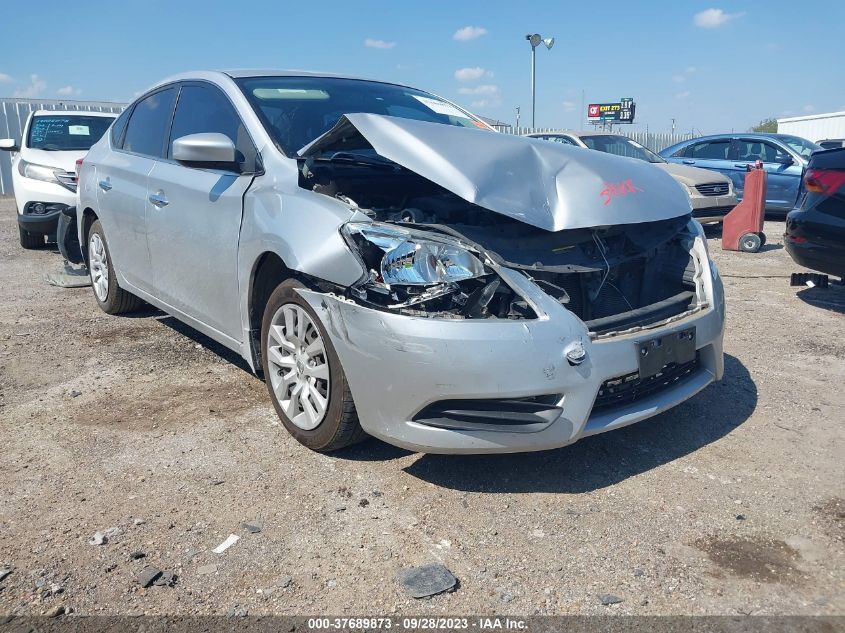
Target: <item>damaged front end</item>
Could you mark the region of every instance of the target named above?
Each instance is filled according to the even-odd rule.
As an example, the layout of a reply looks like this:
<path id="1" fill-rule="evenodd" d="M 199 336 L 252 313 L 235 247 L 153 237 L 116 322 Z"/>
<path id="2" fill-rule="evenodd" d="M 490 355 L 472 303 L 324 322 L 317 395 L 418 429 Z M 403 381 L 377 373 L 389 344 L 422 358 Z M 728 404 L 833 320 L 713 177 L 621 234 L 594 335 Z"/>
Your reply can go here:
<path id="1" fill-rule="evenodd" d="M 700 275 L 708 264 L 702 240 L 696 248 L 697 225 L 690 220 L 689 199 L 671 178 L 647 165 L 577 148 L 561 152 L 552 144 L 479 131 L 447 129 L 443 139 L 438 125 L 367 115 L 346 115 L 334 129 L 301 151 L 299 184 L 303 188 L 340 200 L 372 221 L 347 223 L 340 231 L 367 272 L 356 284 L 336 291 L 365 306 L 411 316 L 448 319 L 535 319 L 544 316 L 531 295 L 499 273 L 504 267 L 528 277 L 536 291 L 551 297 L 582 321 L 594 338 L 649 327 L 685 316 L 709 305 Z M 489 169 L 523 180 L 523 186 L 514 194 L 456 167 L 454 140 L 446 141 L 457 133 L 478 144 L 474 171 Z M 546 188 L 534 202 L 527 198 L 516 208 L 523 188 Z M 609 185 L 624 167 L 623 187 Z M 403 150 L 416 144 L 415 155 Z"/>

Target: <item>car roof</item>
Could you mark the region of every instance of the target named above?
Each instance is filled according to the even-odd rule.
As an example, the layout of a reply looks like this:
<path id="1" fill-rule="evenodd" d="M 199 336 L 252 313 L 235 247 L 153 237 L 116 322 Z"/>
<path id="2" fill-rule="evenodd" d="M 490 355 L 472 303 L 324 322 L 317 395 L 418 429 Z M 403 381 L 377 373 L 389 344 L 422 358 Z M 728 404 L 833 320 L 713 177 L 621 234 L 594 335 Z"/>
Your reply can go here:
<path id="1" fill-rule="evenodd" d="M 71 115 L 94 116 L 109 117 L 113 118 L 117 117 L 120 113 L 96 111 L 82 110 L 52 110 L 41 109 L 33 111 L 32 116 L 53 115 L 64 116 Z"/>
<path id="2" fill-rule="evenodd" d="M 229 69 L 225 70 L 206 70 L 192 71 L 175 74 L 157 82 L 145 92 L 166 84 L 178 81 L 203 80 L 218 81 L 228 79 L 236 79 L 252 77 L 307 77 L 345 79 L 373 82 L 404 87 L 412 87 L 408 85 L 356 76 L 317 71 L 289 69 Z"/>

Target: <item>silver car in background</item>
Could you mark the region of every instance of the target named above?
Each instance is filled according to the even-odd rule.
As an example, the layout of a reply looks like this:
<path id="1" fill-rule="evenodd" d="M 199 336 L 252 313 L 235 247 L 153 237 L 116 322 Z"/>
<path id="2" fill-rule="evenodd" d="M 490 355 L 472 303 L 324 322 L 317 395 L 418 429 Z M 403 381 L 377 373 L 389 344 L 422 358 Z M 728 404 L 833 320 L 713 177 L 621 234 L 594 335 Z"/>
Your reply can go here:
<path id="1" fill-rule="evenodd" d="M 531 451 L 563 446 L 585 436 L 625 426 L 675 406 L 722 377 L 725 306 L 721 282 L 687 196 L 669 175 L 640 161 L 494 132 L 475 116 L 434 95 L 401 85 L 297 72 L 194 72 L 169 78 L 139 97 L 90 151 L 80 169 L 78 227 L 99 306 L 111 315 L 130 311 L 147 301 L 242 355 L 253 370 L 262 372 L 280 421 L 299 442 L 317 451 L 335 451 L 369 434 L 411 450 L 448 453 Z"/>

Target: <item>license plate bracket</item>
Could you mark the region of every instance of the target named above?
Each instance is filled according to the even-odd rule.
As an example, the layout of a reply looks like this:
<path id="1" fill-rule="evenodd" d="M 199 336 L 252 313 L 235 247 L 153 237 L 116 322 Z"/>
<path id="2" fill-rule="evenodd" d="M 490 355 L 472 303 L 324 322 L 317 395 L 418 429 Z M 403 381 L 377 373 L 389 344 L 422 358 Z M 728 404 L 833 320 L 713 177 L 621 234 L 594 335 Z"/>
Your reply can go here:
<path id="1" fill-rule="evenodd" d="M 636 342 L 639 364 L 639 375 L 640 379 L 651 377 L 661 372 L 665 366 L 671 363 L 683 364 L 694 360 L 696 353 L 696 329 L 692 327 L 673 333 Z"/>

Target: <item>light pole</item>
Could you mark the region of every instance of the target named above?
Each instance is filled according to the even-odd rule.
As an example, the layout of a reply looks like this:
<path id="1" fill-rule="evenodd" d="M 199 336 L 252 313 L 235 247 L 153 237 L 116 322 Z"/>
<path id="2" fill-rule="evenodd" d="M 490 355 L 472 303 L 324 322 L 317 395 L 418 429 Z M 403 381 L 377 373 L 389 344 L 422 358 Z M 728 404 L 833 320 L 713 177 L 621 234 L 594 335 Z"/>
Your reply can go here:
<path id="1" fill-rule="evenodd" d="M 535 77 L 536 55 L 536 47 L 543 43 L 549 51 L 554 44 L 554 38 L 549 38 L 543 39 L 541 35 L 535 33 L 533 34 L 526 35 L 526 40 L 528 40 L 531 46 L 532 51 L 531 74 L 532 106 L 532 128 L 535 128 L 535 108 L 536 86 Z"/>

